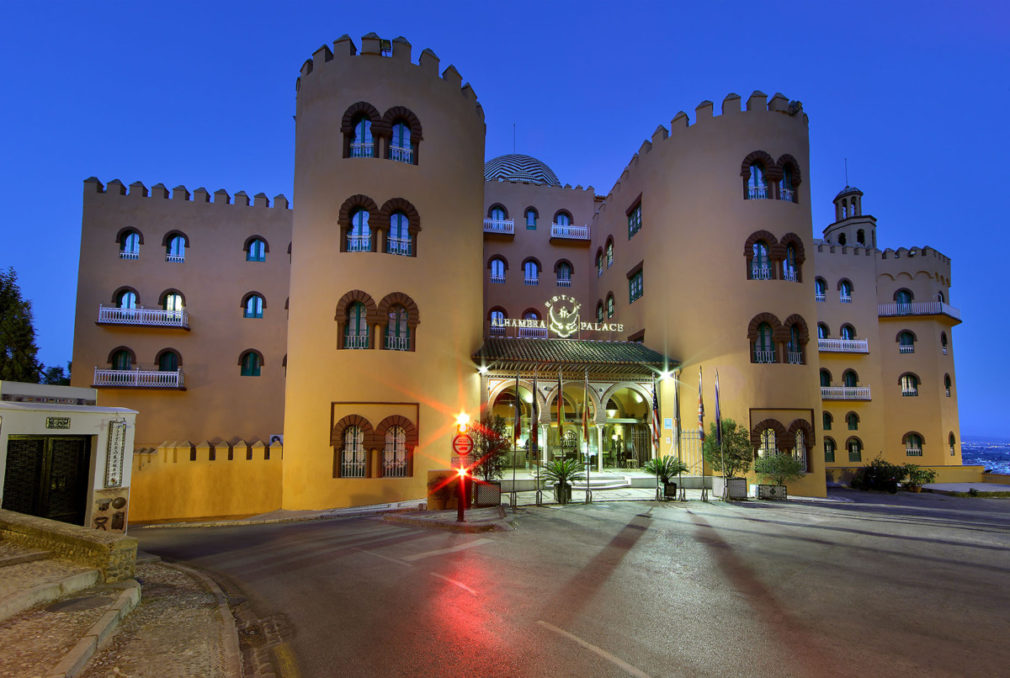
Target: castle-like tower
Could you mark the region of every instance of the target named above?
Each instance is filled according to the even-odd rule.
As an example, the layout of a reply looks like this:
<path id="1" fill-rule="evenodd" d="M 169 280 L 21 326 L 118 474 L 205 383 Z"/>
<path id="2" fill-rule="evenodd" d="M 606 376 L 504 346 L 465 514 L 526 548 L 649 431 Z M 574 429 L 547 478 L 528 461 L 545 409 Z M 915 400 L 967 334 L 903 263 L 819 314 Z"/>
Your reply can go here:
<path id="1" fill-rule="evenodd" d="M 284 507 L 315 508 L 393 501 L 426 495 L 426 470 L 445 467 L 457 412 L 477 413 L 477 378 L 468 359 L 481 337 L 481 233 L 474 226 L 482 217 L 484 117 L 474 93 L 451 65 L 439 74 L 439 59 L 428 49 L 413 64 L 410 45 L 403 37 L 386 44 L 372 33 L 364 37 L 360 54 L 347 36 L 319 49 L 304 65 L 298 82 L 294 194 L 297 208 L 293 226 L 285 422 Z"/>

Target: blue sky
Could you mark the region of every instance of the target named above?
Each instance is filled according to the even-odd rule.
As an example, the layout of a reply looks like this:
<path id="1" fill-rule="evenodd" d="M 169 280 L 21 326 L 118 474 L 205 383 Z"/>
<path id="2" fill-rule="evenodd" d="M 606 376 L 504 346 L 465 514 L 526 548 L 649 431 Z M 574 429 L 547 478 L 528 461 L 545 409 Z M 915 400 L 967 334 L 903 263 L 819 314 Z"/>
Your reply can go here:
<path id="1" fill-rule="evenodd" d="M 843 159 L 848 157 L 849 181 L 864 190 L 864 210 L 878 218 L 878 243 L 883 247 L 931 245 L 953 259 L 951 300 L 966 321 L 952 332 L 963 435 L 1010 436 L 1010 417 L 1005 415 L 1010 352 L 999 349 L 1010 332 L 1010 304 L 996 290 L 1010 244 L 1005 207 L 1010 99 L 1010 6 L 1003 2 L 670 2 L 625 2 L 294 3 L 295 9 L 263 3 L 3 3 L 0 7 L 0 73 L 4 97 L 0 112 L 0 180 L 5 189 L 0 265 L 17 269 L 23 294 L 32 301 L 42 361 L 63 365 L 71 356 L 83 178 L 134 182 L 292 195 L 294 84 L 300 65 L 317 48 L 347 32 L 356 42 L 370 30 L 388 38 L 404 35 L 418 53 L 427 46 L 471 83 L 487 115 L 487 158 L 512 151 L 515 122 L 518 152 L 539 156 L 565 183 L 591 185 L 605 195 L 643 140 L 682 109 L 691 114 L 699 101 L 759 90 L 801 100 L 810 120 L 814 233 L 832 220 L 831 199 L 844 184 Z"/>

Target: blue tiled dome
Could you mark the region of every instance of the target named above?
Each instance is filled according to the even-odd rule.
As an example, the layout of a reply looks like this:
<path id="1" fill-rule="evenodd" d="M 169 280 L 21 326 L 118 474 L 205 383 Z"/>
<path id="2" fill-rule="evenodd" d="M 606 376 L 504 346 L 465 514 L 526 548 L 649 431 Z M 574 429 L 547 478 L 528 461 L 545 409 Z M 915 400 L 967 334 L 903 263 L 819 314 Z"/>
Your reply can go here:
<path id="1" fill-rule="evenodd" d="M 502 180 L 561 187 L 560 182 L 552 170 L 543 162 L 530 156 L 518 154 L 507 154 L 485 162 L 484 175 L 486 181 L 495 181 Z"/>

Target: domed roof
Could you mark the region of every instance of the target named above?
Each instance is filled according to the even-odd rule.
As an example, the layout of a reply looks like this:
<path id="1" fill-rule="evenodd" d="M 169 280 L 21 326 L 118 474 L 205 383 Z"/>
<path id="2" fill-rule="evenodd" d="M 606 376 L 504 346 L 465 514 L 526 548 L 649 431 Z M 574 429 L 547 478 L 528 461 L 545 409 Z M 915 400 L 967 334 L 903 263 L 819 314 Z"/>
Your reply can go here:
<path id="1" fill-rule="evenodd" d="M 861 196 L 863 195 L 863 192 L 858 188 L 846 185 L 835 197 L 836 200 L 841 197 L 851 194 L 857 194 Z"/>
<path id="2" fill-rule="evenodd" d="M 491 159 L 485 163 L 484 174 L 486 181 L 495 181 L 502 180 L 553 186 L 561 186 L 560 182 L 554 173 L 545 163 L 528 155 L 516 154 L 508 154 Z"/>

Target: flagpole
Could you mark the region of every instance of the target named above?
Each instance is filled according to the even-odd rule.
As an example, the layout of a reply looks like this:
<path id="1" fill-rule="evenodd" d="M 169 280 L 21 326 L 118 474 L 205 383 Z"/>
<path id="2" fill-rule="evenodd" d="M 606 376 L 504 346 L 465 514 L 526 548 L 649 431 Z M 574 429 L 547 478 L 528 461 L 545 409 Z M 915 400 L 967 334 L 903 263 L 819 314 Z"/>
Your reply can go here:
<path id="1" fill-rule="evenodd" d="M 514 432 L 513 439 L 514 443 L 513 450 L 513 460 L 512 464 L 513 468 L 511 489 L 510 496 L 510 501 L 512 508 L 514 514 L 517 510 L 516 471 L 517 456 L 518 450 L 518 438 L 521 420 L 520 409 L 519 374 L 517 370 L 515 390 L 515 399 Z"/>
<path id="2" fill-rule="evenodd" d="M 654 375 L 652 379 L 653 395 L 652 407 L 653 411 L 652 417 L 653 445 L 655 449 L 654 454 L 655 463 L 658 465 L 660 462 L 661 453 L 659 437 L 661 433 L 659 426 L 660 423 L 659 418 L 660 414 L 658 397 L 657 382 Z M 663 498 L 660 488 L 660 478 L 658 472 L 656 475 L 656 500 L 660 502 Z"/>
<path id="3" fill-rule="evenodd" d="M 536 456 L 536 487 L 535 502 L 537 506 L 542 506 L 542 493 L 540 475 L 541 460 L 539 446 L 539 413 L 537 379 L 537 374 L 535 370 L 533 386 L 534 412 L 534 419 L 531 434 L 535 433 L 535 448 L 534 452 Z"/>
<path id="4" fill-rule="evenodd" d="M 726 473 L 723 433 L 721 429 L 722 425 L 721 418 L 719 381 L 718 372 L 716 369 L 715 378 L 716 418 L 716 423 L 717 433 L 720 450 L 721 464 L 723 479 L 723 500 L 725 501 L 728 496 L 728 479 Z"/>
<path id="5" fill-rule="evenodd" d="M 704 427 L 704 410 L 702 380 L 702 367 L 699 365 L 699 382 L 698 391 L 699 401 L 698 410 L 699 432 L 699 437 L 702 455 L 702 479 L 701 500 L 707 502 L 708 500 L 708 494 L 707 490 L 704 453 L 704 442 L 705 438 Z"/>
<path id="6" fill-rule="evenodd" d="M 589 452 L 588 425 L 589 408 L 588 395 L 589 386 L 588 383 L 588 367 L 586 367 L 584 374 L 584 389 L 583 412 L 583 435 L 586 451 L 585 455 L 586 463 L 586 494 L 585 503 L 591 503 L 592 499 L 592 494 L 590 488 L 590 469 L 591 465 Z"/>
<path id="7" fill-rule="evenodd" d="M 675 418 L 676 434 L 676 449 L 678 461 L 682 461 L 682 442 L 681 444 L 682 428 L 681 411 L 679 391 L 679 376 L 680 372 L 678 369 L 673 375 L 675 398 L 675 410 L 674 414 Z M 686 501 L 686 490 L 683 484 L 682 471 L 679 475 L 680 482 L 678 493 L 678 500 L 682 501 Z"/>

